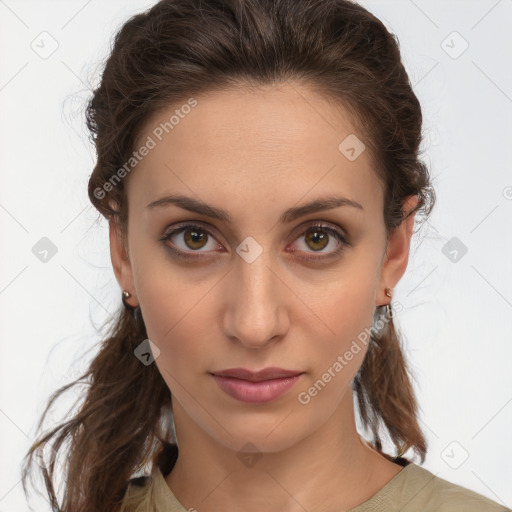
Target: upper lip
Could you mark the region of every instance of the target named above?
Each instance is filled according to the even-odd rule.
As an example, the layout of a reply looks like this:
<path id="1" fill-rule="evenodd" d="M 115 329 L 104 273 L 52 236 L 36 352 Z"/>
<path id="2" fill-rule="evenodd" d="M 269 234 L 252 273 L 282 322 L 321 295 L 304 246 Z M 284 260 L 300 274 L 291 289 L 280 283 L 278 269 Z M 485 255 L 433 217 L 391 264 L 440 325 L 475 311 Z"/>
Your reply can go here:
<path id="1" fill-rule="evenodd" d="M 303 373 L 302 371 L 292 370 L 288 370 L 276 367 L 268 367 L 258 371 L 253 371 L 243 368 L 233 368 L 212 372 L 213 375 L 236 378 L 255 382 L 293 376 Z"/>

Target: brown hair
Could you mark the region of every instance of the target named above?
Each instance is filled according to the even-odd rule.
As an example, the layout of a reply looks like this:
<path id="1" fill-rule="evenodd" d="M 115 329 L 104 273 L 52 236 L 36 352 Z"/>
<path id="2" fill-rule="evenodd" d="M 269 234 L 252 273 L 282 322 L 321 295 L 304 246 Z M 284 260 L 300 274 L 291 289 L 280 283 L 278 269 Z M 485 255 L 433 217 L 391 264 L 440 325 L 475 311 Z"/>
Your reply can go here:
<path id="1" fill-rule="evenodd" d="M 160 109 L 185 102 L 194 95 L 230 87 L 252 87 L 288 81 L 305 84 L 348 112 L 373 160 L 376 176 L 383 182 L 385 193 L 383 216 L 388 234 L 404 220 L 403 202 L 415 194 L 420 200 L 413 211 L 428 216 L 436 200 L 427 168 L 419 159 L 422 122 L 421 108 L 400 58 L 398 39 L 378 19 L 361 6 L 348 0 L 162 0 L 150 9 L 129 19 L 117 34 L 99 84 L 87 105 L 87 124 L 97 152 L 97 162 L 89 181 L 88 191 L 91 202 L 103 216 L 116 225 L 125 242 L 127 225 L 127 201 L 124 181 L 117 172 L 131 158 L 137 135 L 149 117 Z M 175 441 L 172 425 L 171 394 L 155 364 L 145 366 L 133 353 L 146 335 L 144 324 L 136 321 L 130 311 L 120 307 L 97 354 L 86 373 L 51 396 L 38 427 L 55 399 L 73 385 L 85 384 L 89 387 L 78 413 L 37 440 L 27 454 L 23 475 L 23 487 L 33 459 L 53 437 L 55 453 L 69 440 L 64 497 L 58 505 L 53 483 L 54 463 L 42 471 L 53 510 L 65 512 L 118 511 L 130 477 L 156 463 L 163 465 Z M 380 432 L 383 422 L 400 456 L 411 447 L 425 460 L 426 443 L 417 421 L 417 404 L 396 330 L 391 319 L 380 335 L 374 334 L 363 363 L 353 383 L 364 428 L 372 429 L 374 448 L 382 452 Z"/>

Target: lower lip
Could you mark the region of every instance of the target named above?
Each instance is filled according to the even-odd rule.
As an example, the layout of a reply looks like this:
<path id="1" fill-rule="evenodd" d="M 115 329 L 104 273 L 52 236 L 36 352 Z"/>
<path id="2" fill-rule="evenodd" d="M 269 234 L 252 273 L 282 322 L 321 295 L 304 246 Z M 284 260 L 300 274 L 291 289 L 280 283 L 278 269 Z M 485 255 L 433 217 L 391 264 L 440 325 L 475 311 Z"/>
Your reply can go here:
<path id="1" fill-rule="evenodd" d="M 213 375 L 216 382 L 223 391 L 230 396 L 241 401 L 251 403 L 262 403 L 271 401 L 276 399 L 282 395 L 292 387 L 298 380 L 302 374 L 299 375 L 257 382 L 253 382 L 231 377 L 224 377 Z"/>

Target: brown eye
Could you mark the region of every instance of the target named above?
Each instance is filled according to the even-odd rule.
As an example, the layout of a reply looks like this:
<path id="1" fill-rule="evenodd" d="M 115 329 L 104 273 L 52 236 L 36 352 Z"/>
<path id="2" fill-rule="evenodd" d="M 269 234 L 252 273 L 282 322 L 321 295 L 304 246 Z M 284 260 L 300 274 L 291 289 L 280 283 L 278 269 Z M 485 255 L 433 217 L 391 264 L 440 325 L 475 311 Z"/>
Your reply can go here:
<path id="1" fill-rule="evenodd" d="M 219 248 L 220 246 L 211 235 L 209 231 L 202 227 L 194 224 L 187 224 L 174 229 L 160 239 L 175 256 L 191 259 L 196 258 L 202 258 L 201 253 L 206 253 Z M 170 240 L 170 244 L 166 243 Z M 208 250 L 200 250 L 205 248 Z M 210 247 L 207 246 L 210 242 Z M 199 254 L 193 254 L 194 252 Z"/>
<path id="2" fill-rule="evenodd" d="M 329 235 L 324 232 L 320 229 L 313 229 L 315 230 L 308 231 L 306 235 L 306 240 L 309 245 L 307 245 L 316 251 L 320 251 L 328 245 L 329 241 Z"/>
<path id="3" fill-rule="evenodd" d="M 160 239 L 169 250 L 177 257 L 188 259 L 195 259 L 202 258 L 201 253 L 207 253 L 223 248 L 211 234 L 209 230 L 194 224 L 185 224 L 172 230 Z M 345 247 L 351 245 L 342 232 L 330 226 L 321 224 L 309 225 L 297 240 L 303 240 L 302 247 L 294 248 L 290 251 L 308 254 L 319 252 L 320 256 L 310 257 L 306 256 L 302 259 L 313 261 L 325 259 L 339 255 Z M 325 249 L 332 246 L 332 250 Z"/>
<path id="4" fill-rule="evenodd" d="M 346 247 L 351 245 L 345 236 L 339 230 L 327 225 L 319 224 L 315 224 L 306 228 L 297 240 L 303 240 L 302 244 L 298 243 L 296 247 L 292 249 L 292 252 L 304 252 L 305 254 L 320 253 L 320 255 L 312 257 L 306 256 L 303 259 L 312 261 L 325 259 L 339 255 Z M 332 250 L 324 250 L 330 246 Z"/>
<path id="5" fill-rule="evenodd" d="M 208 236 L 205 231 L 196 229 L 183 229 L 184 236 L 184 240 L 188 248 L 195 250 L 203 248 L 208 239 Z"/>

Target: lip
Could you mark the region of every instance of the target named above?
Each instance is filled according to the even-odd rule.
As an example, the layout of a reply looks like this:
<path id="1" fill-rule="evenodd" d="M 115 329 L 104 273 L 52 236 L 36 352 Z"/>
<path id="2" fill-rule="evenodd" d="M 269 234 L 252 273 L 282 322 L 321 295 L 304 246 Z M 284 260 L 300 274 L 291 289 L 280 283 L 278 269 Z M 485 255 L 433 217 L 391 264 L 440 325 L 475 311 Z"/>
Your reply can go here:
<path id="1" fill-rule="evenodd" d="M 211 373 L 220 389 L 233 398 L 246 403 L 263 403 L 275 400 L 281 396 L 287 391 L 294 386 L 304 372 L 300 372 L 291 370 L 285 370 L 278 368 L 267 368 L 258 372 L 254 372 L 241 368 L 237 368 Z"/>
<path id="2" fill-rule="evenodd" d="M 289 370 L 277 367 L 268 367 L 258 371 L 253 371 L 243 368 L 231 368 L 223 370 L 210 372 L 215 375 L 225 377 L 232 377 L 253 382 L 258 382 L 266 380 L 295 376 L 304 372 L 297 370 Z"/>

